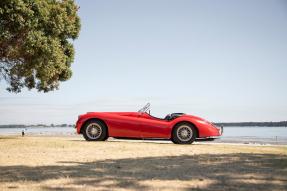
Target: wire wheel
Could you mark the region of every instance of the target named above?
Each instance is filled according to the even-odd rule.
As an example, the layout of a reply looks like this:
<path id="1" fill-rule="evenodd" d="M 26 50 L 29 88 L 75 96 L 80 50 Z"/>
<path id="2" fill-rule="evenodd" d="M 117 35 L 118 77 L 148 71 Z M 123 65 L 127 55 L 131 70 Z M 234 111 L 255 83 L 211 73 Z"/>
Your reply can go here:
<path id="1" fill-rule="evenodd" d="M 102 132 L 103 131 L 101 126 L 99 124 L 95 123 L 90 123 L 86 128 L 86 134 L 88 137 L 88 138 L 93 140 L 97 139 L 101 136 Z"/>
<path id="2" fill-rule="evenodd" d="M 178 139 L 182 142 L 186 142 L 191 140 L 193 136 L 193 131 L 191 127 L 187 125 L 182 125 L 178 127 L 176 132 Z"/>

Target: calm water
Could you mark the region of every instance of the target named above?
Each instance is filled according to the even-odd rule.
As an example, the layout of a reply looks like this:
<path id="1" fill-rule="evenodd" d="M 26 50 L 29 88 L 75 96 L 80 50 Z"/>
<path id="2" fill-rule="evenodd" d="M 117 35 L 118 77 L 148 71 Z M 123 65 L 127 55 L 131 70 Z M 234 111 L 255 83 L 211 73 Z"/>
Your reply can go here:
<path id="1" fill-rule="evenodd" d="M 248 143 L 260 143 L 281 144 L 287 144 L 287 127 L 225 127 L 224 129 L 223 136 L 216 142 L 229 142 Z"/>
<path id="2" fill-rule="evenodd" d="M 75 128 L 71 127 L 30 127 L 29 129 L 29 127 L 25 129 L 23 128 L 0 128 L 0 135 L 13 135 L 18 134 L 20 135 L 23 130 L 25 130 L 25 134 L 30 135 L 28 134 L 39 135 L 68 135 L 75 134 L 76 132 Z"/>
<path id="3" fill-rule="evenodd" d="M 225 126 L 223 136 L 215 142 L 225 142 L 252 143 L 256 143 L 287 144 L 287 127 L 226 127 Z M 76 135 L 76 130 L 72 127 L 34 127 L 26 128 L 25 133 L 27 135 Z M 20 135 L 23 129 L 24 128 L 0 128 L 0 135 Z"/>

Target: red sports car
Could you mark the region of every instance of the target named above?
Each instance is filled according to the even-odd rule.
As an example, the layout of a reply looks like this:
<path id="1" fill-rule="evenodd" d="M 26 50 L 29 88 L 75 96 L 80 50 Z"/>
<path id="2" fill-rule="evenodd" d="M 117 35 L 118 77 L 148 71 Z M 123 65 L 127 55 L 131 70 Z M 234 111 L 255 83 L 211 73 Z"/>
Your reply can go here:
<path id="1" fill-rule="evenodd" d="M 200 139 L 213 139 L 222 135 L 223 129 L 222 127 L 218 127 L 204 119 L 194 116 L 181 113 L 175 113 L 169 114 L 164 118 L 158 118 L 150 115 L 149 112 L 150 104 L 148 104 L 137 112 L 90 112 L 80 115 L 76 124 L 77 133 L 82 134 L 87 141 L 105 141 L 108 137 L 121 138 L 144 139 L 167 139 L 177 144 L 189 144 Z"/>

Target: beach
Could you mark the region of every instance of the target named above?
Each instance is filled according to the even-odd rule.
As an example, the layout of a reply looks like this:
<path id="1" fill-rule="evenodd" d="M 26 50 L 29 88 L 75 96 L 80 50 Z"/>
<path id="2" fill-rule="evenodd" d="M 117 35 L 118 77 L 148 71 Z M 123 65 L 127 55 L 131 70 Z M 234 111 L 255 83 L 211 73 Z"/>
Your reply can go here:
<path id="1" fill-rule="evenodd" d="M 190 145 L 178 145 L 153 141 L 124 141 L 112 140 L 104 142 L 87 142 L 80 136 L 27 136 L 23 137 L 12 135 L 7 136 L 0 136 L 0 190 L 192 190 L 287 190 L 287 146 L 229 144 L 223 143 L 198 143 Z"/>

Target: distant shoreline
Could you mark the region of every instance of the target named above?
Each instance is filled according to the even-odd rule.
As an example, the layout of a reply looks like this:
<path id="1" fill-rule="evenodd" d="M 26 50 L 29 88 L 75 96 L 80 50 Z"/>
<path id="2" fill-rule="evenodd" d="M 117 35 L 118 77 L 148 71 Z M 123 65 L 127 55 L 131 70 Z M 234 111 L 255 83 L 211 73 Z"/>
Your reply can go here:
<path id="1" fill-rule="evenodd" d="M 279 122 L 213 122 L 214 124 L 218 126 L 229 127 L 287 127 L 287 121 L 281 121 Z M 0 128 L 41 128 L 46 128 L 44 127 L 53 128 L 62 128 L 69 127 L 73 128 L 76 126 L 73 124 L 53 124 L 49 125 L 41 124 L 32 125 L 16 124 L 8 124 L 6 125 L 0 125 Z"/>
<path id="2" fill-rule="evenodd" d="M 68 128 L 73 128 L 76 126 L 71 124 L 69 125 L 52 125 L 54 126 L 48 125 L 16 125 L 10 124 L 12 125 L 0 125 L 0 128 L 65 128 L 70 127 Z"/>
<path id="3" fill-rule="evenodd" d="M 278 122 L 227 122 L 213 123 L 218 126 L 229 127 L 287 127 L 287 121 L 282 121 Z"/>

